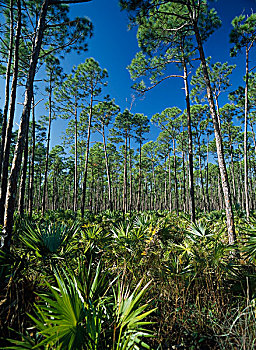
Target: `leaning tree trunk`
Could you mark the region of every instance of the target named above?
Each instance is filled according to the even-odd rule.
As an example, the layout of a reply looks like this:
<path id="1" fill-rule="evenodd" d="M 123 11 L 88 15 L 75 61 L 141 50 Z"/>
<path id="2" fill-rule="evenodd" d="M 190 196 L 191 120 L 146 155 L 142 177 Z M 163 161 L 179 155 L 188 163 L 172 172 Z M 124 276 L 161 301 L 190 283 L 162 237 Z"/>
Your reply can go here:
<path id="1" fill-rule="evenodd" d="M 17 185 L 21 164 L 23 151 L 25 146 L 26 132 L 29 122 L 29 117 L 33 93 L 33 85 L 35 74 L 37 64 L 41 47 L 45 25 L 46 16 L 49 4 L 49 0 L 44 0 L 41 9 L 37 29 L 36 36 L 30 63 L 26 85 L 24 104 L 18 134 L 11 171 L 8 183 L 7 193 L 5 205 L 4 224 L 1 246 L 3 249 L 8 251 L 10 249 L 12 229 L 13 227 L 13 218 L 15 206 L 15 202 L 17 193 Z"/>
<path id="2" fill-rule="evenodd" d="M 229 183 L 224 156 L 224 152 L 223 147 L 221 134 L 219 126 L 218 118 L 215 107 L 212 91 L 211 85 L 206 62 L 205 56 L 202 43 L 201 38 L 197 24 L 194 24 L 194 30 L 198 46 L 198 49 L 202 66 L 204 78 L 206 84 L 207 94 L 208 101 L 213 122 L 217 151 L 218 161 L 221 177 L 222 187 L 224 196 L 226 216 L 228 233 L 229 244 L 233 245 L 236 241 L 236 236 L 234 222 L 234 216 L 232 206 L 232 202 Z"/>
<path id="3" fill-rule="evenodd" d="M 9 158 L 13 124 L 15 108 L 18 76 L 19 49 L 19 45 L 21 28 L 21 7 L 20 0 L 17 1 L 18 11 L 17 25 L 15 37 L 14 61 L 13 72 L 13 76 L 11 89 L 10 106 L 8 124 L 5 133 L 5 138 L 2 134 L 2 142 L 4 142 L 4 149 L 2 155 L 1 166 L 2 164 L 1 180 L 0 203 L 0 224 L 4 224 L 4 209 L 6 197 L 8 177 Z"/>

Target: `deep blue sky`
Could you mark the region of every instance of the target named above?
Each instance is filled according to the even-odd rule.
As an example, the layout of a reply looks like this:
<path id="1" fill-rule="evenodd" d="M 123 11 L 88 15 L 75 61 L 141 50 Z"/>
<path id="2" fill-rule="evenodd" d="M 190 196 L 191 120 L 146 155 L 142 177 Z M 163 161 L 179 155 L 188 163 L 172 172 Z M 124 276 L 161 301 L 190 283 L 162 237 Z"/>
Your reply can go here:
<path id="1" fill-rule="evenodd" d="M 131 86 L 133 83 L 126 68 L 130 63 L 132 59 L 139 50 L 136 39 L 136 29 L 128 31 L 128 17 L 126 12 L 121 12 L 118 4 L 118 0 L 93 0 L 88 3 L 71 5 L 71 12 L 72 16 L 86 16 L 90 18 L 94 27 L 94 35 L 88 42 L 88 51 L 80 55 L 72 54 L 68 55 L 63 63 L 64 71 L 69 73 L 74 65 L 77 65 L 89 57 L 93 57 L 99 62 L 101 67 L 107 69 L 109 74 L 109 84 L 105 91 L 113 97 L 122 110 L 130 106 L 132 90 Z M 227 61 L 231 64 L 237 64 L 237 67 L 232 77 L 233 88 L 244 83 L 242 79 L 244 72 L 244 58 L 242 54 L 237 58 L 230 58 L 229 53 L 230 46 L 229 41 L 229 34 L 232 27 L 231 22 L 234 17 L 243 13 L 250 14 L 251 10 L 256 11 L 256 0 L 218 0 L 214 5 L 222 21 L 222 27 L 211 36 L 205 46 L 205 52 L 207 56 L 212 56 L 212 62 L 220 61 L 223 62 Z M 175 105 L 182 109 L 185 108 L 183 84 L 182 79 L 174 78 L 160 85 L 147 93 L 145 97 L 136 99 L 132 109 L 133 113 L 139 112 L 147 115 L 151 118 L 154 113 L 160 112 L 167 107 L 171 107 Z M 53 123 L 52 142 L 52 146 L 60 142 L 60 135 L 65 129 L 66 122 L 59 120 Z M 159 132 L 155 127 L 151 127 L 151 131 L 147 140 L 156 139 Z M 37 114 L 43 113 L 43 101 L 37 108 Z M 224 96 L 221 103 L 226 103 L 227 101 Z M 96 136 L 93 136 L 94 139 L 101 139 Z M 253 60 L 255 63 L 255 51 Z M 19 115 L 17 115 L 17 123 L 19 119 Z"/>

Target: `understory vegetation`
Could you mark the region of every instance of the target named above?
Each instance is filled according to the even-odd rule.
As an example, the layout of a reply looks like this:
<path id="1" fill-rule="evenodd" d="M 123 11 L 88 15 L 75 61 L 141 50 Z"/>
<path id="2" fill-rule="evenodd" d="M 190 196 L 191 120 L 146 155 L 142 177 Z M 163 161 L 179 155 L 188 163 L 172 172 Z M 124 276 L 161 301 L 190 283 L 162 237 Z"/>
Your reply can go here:
<path id="1" fill-rule="evenodd" d="M 177 349 L 255 349 L 255 298 L 256 220 L 252 217 L 249 224 L 241 211 L 235 213 L 238 242 L 235 248 L 227 244 L 225 213 L 218 211 L 205 215 L 197 214 L 199 218 L 193 225 L 184 214 L 178 217 L 175 213 L 163 212 L 124 213 L 106 211 L 96 215 L 88 211 L 83 219 L 76 217 L 72 211 L 47 211 L 44 217 L 38 214 L 28 217 L 16 217 L 13 240 L 10 253 L 1 256 L 1 344 L 10 349 Z M 234 248 L 238 257 L 234 259 Z"/>

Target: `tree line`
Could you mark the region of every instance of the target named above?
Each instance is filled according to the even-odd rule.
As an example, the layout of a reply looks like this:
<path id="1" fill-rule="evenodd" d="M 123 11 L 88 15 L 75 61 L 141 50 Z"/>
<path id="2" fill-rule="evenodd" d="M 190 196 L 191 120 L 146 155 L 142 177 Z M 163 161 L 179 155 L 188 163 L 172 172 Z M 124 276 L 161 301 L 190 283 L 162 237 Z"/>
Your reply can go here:
<path id="1" fill-rule="evenodd" d="M 256 37 L 256 14 L 237 16 L 232 22 L 230 55 L 234 56 L 239 54 L 245 56 L 244 83 L 237 89 L 229 93 L 228 103 L 220 106 L 220 95 L 231 88 L 231 74 L 236 67 L 227 63 L 215 62 L 214 58 L 206 57 L 203 44 L 221 24 L 219 17 L 206 1 L 180 0 L 176 1 L 138 0 L 120 0 L 121 7 L 129 12 L 132 23 L 138 27 L 137 37 L 140 50 L 128 67 L 137 93 L 144 94 L 166 80 L 178 78 L 183 80 L 186 109 L 182 110 L 177 106 L 171 106 L 152 116 L 132 112 L 132 107 L 121 110 L 113 97 L 106 94 L 108 72 L 93 58 L 88 58 L 67 74 L 62 69 L 62 57 L 72 50 L 78 52 L 87 50 L 87 40 L 92 34 L 92 23 L 86 18 L 71 19 L 69 15 L 70 4 L 89 1 L 33 1 L 1 1 L 4 23 L 1 27 L 1 41 L 2 73 L 5 77 L 5 97 L 2 115 L 0 162 L 1 185 L 0 196 L 0 223 L 3 227 L 2 245 L 6 250 L 10 245 L 15 209 L 22 215 L 26 210 L 31 217 L 34 209 L 44 214 L 47 209 L 80 211 L 83 217 L 87 211 L 120 210 L 126 213 L 131 211 L 164 210 L 190 213 L 191 220 L 196 221 L 196 211 L 225 210 L 230 245 L 236 241 L 233 208 L 240 208 L 246 212 L 247 218 L 255 207 L 256 145 L 254 129 L 255 113 L 255 84 L 256 76 L 249 64 Z M 50 149 L 52 121 L 57 118 L 68 119 L 68 125 L 61 144 Z M 46 116 L 36 116 L 36 105 L 41 102 L 37 95 L 37 89 L 42 89 L 35 78 L 40 68 L 45 70 Z M 17 90 L 22 85 L 25 92 L 18 133 L 13 132 Z M 151 123 L 160 129 L 156 142 L 147 139 Z M 92 143 L 92 133 L 98 134 L 102 140 Z"/>

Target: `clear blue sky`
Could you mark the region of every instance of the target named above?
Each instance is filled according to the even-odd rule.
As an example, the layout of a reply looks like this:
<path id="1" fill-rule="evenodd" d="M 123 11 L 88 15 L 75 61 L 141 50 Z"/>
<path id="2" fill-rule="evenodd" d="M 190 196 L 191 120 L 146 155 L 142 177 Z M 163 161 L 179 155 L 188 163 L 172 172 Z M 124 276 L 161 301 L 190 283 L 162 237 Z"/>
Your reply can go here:
<path id="1" fill-rule="evenodd" d="M 90 18 L 94 27 L 94 34 L 92 38 L 88 40 L 88 51 L 79 55 L 73 54 L 69 54 L 63 63 L 64 71 L 69 73 L 74 65 L 77 65 L 89 57 L 93 57 L 99 62 L 101 67 L 107 69 L 109 74 L 109 83 L 106 91 L 111 97 L 115 98 L 117 104 L 123 109 L 130 106 L 132 90 L 131 86 L 133 83 L 126 68 L 130 63 L 132 59 L 139 50 L 136 39 L 136 29 L 128 31 L 128 17 L 126 12 L 121 12 L 118 4 L 118 0 L 93 0 L 88 3 L 71 5 L 71 12 L 72 16 L 86 16 Z M 217 11 L 222 21 L 222 27 L 211 36 L 205 46 L 205 51 L 207 56 L 212 56 L 212 62 L 220 61 L 223 62 L 227 61 L 231 64 L 237 64 L 237 67 L 233 74 L 232 78 L 233 88 L 244 83 L 242 79 L 244 72 L 244 58 L 242 54 L 237 58 L 230 58 L 229 53 L 230 46 L 229 41 L 229 35 L 231 28 L 231 22 L 234 17 L 243 13 L 250 14 L 252 9 L 256 13 L 256 0 L 220 0 L 213 4 Z M 147 115 L 151 118 L 154 113 L 160 112 L 167 107 L 171 107 L 175 105 L 182 109 L 185 108 L 183 84 L 182 79 L 174 78 L 165 82 L 147 93 L 145 97 L 136 99 L 132 109 L 133 113 L 139 112 Z M 60 142 L 60 135 L 65 129 L 66 122 L 59 120 L 53 123 L 52 138 L 52 146 Z M 151 127 L 151 131 L 147 140 L 156 139 L 159 132 L 155 127 Z M 43 113 L 43 101 L 37 108 L 37 114 Z M 225 95 L 221 101 L 223 104 L 227 102 Z M 19 119 L 19 115 L 17 115 L 17 123 Z M 254 63 L 255 61 L 255 51 L 254 53 Z M 95 136 L 94 139 L 100 139 Z"/>

